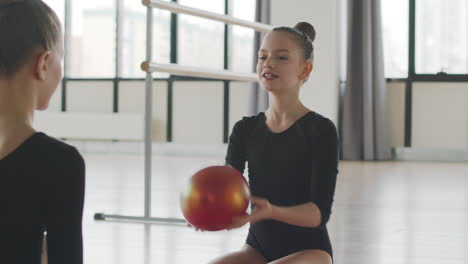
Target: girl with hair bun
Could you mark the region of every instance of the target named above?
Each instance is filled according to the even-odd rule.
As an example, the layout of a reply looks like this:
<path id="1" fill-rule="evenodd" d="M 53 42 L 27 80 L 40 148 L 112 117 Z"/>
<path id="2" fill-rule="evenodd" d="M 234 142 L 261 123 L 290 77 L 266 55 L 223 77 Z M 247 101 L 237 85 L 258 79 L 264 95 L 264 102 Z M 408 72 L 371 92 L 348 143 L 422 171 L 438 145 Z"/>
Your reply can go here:
<path id="1" fill-rule="evenodd" d="M 303 105 L 299 97 L 299 92 L 303 83 L 308 79 L 313 67 L 315 31 L 312 25 L 306 22 L 301 22 L 292 27 L 277 27 L 267 34 L 258 53 L 257 73 L 259 82 L 262 88 L 269 92 L 269 108 L 255 116 L 245 117 L 236 123 L 230 136 L 226 158 L 226 163 L 243 172 L 247 161 L 249 182 L 252 194 L 252 210 L 250 214 L 234 219 L 229 229 L 238 228 L 250 222 L 249 233 L 244 246 L 241 250 L 221 257 L 211 263 L 217 264 L 306 263 L 332 264 L 332 249 L 326 225 L 330 217 L 338 170 L 339 142 L 335 126 L 332 121 Z"/>

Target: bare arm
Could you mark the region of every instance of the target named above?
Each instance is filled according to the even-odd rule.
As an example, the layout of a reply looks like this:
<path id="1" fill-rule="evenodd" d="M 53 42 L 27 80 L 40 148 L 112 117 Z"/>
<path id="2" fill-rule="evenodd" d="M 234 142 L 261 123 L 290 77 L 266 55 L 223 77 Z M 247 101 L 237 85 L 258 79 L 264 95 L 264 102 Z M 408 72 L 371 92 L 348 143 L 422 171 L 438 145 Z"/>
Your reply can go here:
<path id="1" fill-rule="evenodd" d="M 234 229 L 242 226 L 249 222 L 254 223 L 266 219 L 270 219 L 298 226 L 307 227 L 318 227 L 321 223 L 321 213 L 317 205 L 311 202 L 299 205 L 287 207 L 277 206 L 272 204 L 266 199 L 255 197 L 251 197 L 251 201 L 256 207 L 250 215 L 247 214 L 243 216 L 233 219 L 233 224 L 226 229 Z"/>
<path id="2" fill-rule="evenodd" d="M 321 214 L 319 208 L 314 203 L 310 202 L 303 204 L 294 206 L 286 207 L 272 205 L 268 200 L 260 198 L 253 197 L 252 200 L 256 207 L 250 216 L 248 220 L 252 223 L 259 221 L 263 219 L 270 219 L 286 223 L 293 225 L 305 227 L 318 227 L 321 222 Z"/>
<path id="3" fill-rule="evenodd" d="M 287 223 L 293 225 L 305 227 L 318 227 L 321 222 L 321 214 L 319 209 L 312 201 L 307 203 L 290 207 L 273 206 L 272 210 L 272 214 L 271 218 L 278 221 Z"/>

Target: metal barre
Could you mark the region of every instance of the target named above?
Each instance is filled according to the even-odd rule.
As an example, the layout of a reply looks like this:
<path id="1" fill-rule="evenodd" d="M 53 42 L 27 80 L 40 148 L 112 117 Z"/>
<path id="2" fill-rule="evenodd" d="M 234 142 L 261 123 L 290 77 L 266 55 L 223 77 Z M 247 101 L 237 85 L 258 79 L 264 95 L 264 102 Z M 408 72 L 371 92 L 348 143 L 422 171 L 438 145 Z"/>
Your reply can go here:
<path id="1" fill-rule="evenodd" d="M 153 15 L 152 10 L 153 7 L 167 10 L 174 13 L 179 13 L 191 15 L 222 22 L 226 24 L 238 25 L 256 30 L 262 32 L 267 32 L 273 29 L 273 26 L 265 24 L 243 20 L 224 15 L 180 5 L 175 3 L 166 2 L 158 0 L 142 0 L 143 5 L 147 6 L 146 53 L 146 61 L 141 64 L 142 70 L 146 71 L 145 86 L 145 153 L 144 194 L 144 216 L 133 216 L 96 213 L 93 219 L 104 221 L 120 221 L 124 220 L 132 222 L 154 223 L 177 224 L 181 224 L 185 223 L 185 219 L 151 217 L 151 180 L 152 168 L 151 164 L 152 154 L 151 140 L 152 126 L 152 72 L 156 71 L 179 75 L 210 78 L 215 79 L 241 81 L 258 81 L 257 74 L 253 73 L 237 73 L 225 70 L 208 69 L 191 67 L 180 66 L 176 64 L 160 64 L 151 62 L 152 58 Z"/>
<path id="2" fill-rule="evenodd" d="M 150 62 L 143 62 L 141 65 L 142 70 L 148 72 L 155 72 L 153 71 L 169 73 L 174 75 L 191 76 L 196 77 L 200 77 L 224 80 L 241 81 L 250 81 L 254 82 L 258 80 L 257 75 L 253 73 L 239 73 L 225 70 L 221 70 L 201 68 L 181 66 L 177 64 L 162 64 Z"/>
<path id="3" fill-rule="evenodd" d="M 142 0 L 143 5 L 150 7 L 154 7 L 170 11 L 174 13 L 178 13 L 191 15 L 218 21 L 228 24 L 237 25 L 253 29 L 257 31 L 263 32 L 267 32 L 273 30 L 273 26 L 266 24 L 244 20 L 225 15 L 220 14 L 190 7 L 181 5 L 174 3 L 157 0 Z"/>

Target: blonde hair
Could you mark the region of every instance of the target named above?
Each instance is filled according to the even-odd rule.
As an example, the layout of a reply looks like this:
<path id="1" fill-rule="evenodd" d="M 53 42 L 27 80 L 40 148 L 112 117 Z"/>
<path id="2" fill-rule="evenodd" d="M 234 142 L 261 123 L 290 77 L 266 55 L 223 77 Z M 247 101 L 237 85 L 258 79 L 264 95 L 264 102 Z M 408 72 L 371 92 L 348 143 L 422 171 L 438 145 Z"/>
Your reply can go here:
<path id="1" fill-rule="evenodd" d="M 2 36 L 0 43 L 0 77 L 10 78 L 14 76 L 34 53 L 37 49 L 44 50 L 55 50 L 57 41 L 60 35 L 61 29 L 60 21 L 54 11 L 46 4 L 40 0 L 0 0 L 0 36 Z"/>

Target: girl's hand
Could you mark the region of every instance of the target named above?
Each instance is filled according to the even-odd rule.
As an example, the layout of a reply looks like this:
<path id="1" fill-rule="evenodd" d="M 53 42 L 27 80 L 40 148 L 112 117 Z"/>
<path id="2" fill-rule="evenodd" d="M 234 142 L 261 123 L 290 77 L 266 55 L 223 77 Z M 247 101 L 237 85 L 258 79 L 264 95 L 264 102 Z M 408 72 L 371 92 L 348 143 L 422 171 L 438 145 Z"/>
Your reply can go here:
<path id="1" fill-rule="evenodd" d="M 204 232 L 204 230 L 199 229 L 195 227 L 189 223 L 187 223 L 187 225 L 189 228 L 193 228 L 196 230 L 194 231 L 199 231 Z"/>
<path id="2" fill-rule="evenodd" d="M 254 210 L 252 212 L 249 218 L 250 223 L 254 223 L 265 219 L 271 219 L 273 215 L 273 210 L 274 206 L 266 199 L 255 197 L 251 197 L 251 201 L 255 206 Z"/>
<path id="3" fill-rule="evenodd" d="M 250 215 L 246 213 L 242 216 L 236 217 L 235 216 L 232 220 L 231 226 L 230 224 L 226 229 L 227 230 L 235 229 L 239 228 L 243 226 L 247 223 L 249 222 L 250 216 Z"/>
<path id="4" fill-rule="evenodd" d="M 229 227 L 226 228 L 227 230 L 239 228 L 243 226 L 247 223 L 254 223 L 261 220 L 268 219 L 272 219 L 273 210 L 273 206 L 268 200 L 261 198 L 255 197 L 251 197 L 251 201 L 255 206 L 255 207 L 251 214 L 246 214 L 242 216 L 233 218 L 232 223 Z"/>
<path id="5" fill-rule="evenodd" d="M 255 197 L 252 196 L 250 199 L 252 204 L 255 205 L 254 209 L 250 215 L 246 213 L 243 215 L 238 217 L 234 217 L 231 224 L 225 229 L 227 230 L 236 229 L 241 227 L 248 223 L 254 223 L 266 219 L 271 219 L 273 215 L 273 210 L 274 206 L 266 199 Z M 188 223 L 187 226 L 194 228 L 193 226 Z M 194 229 L 197 231 L 204 231 L 197 228 Z"/>

